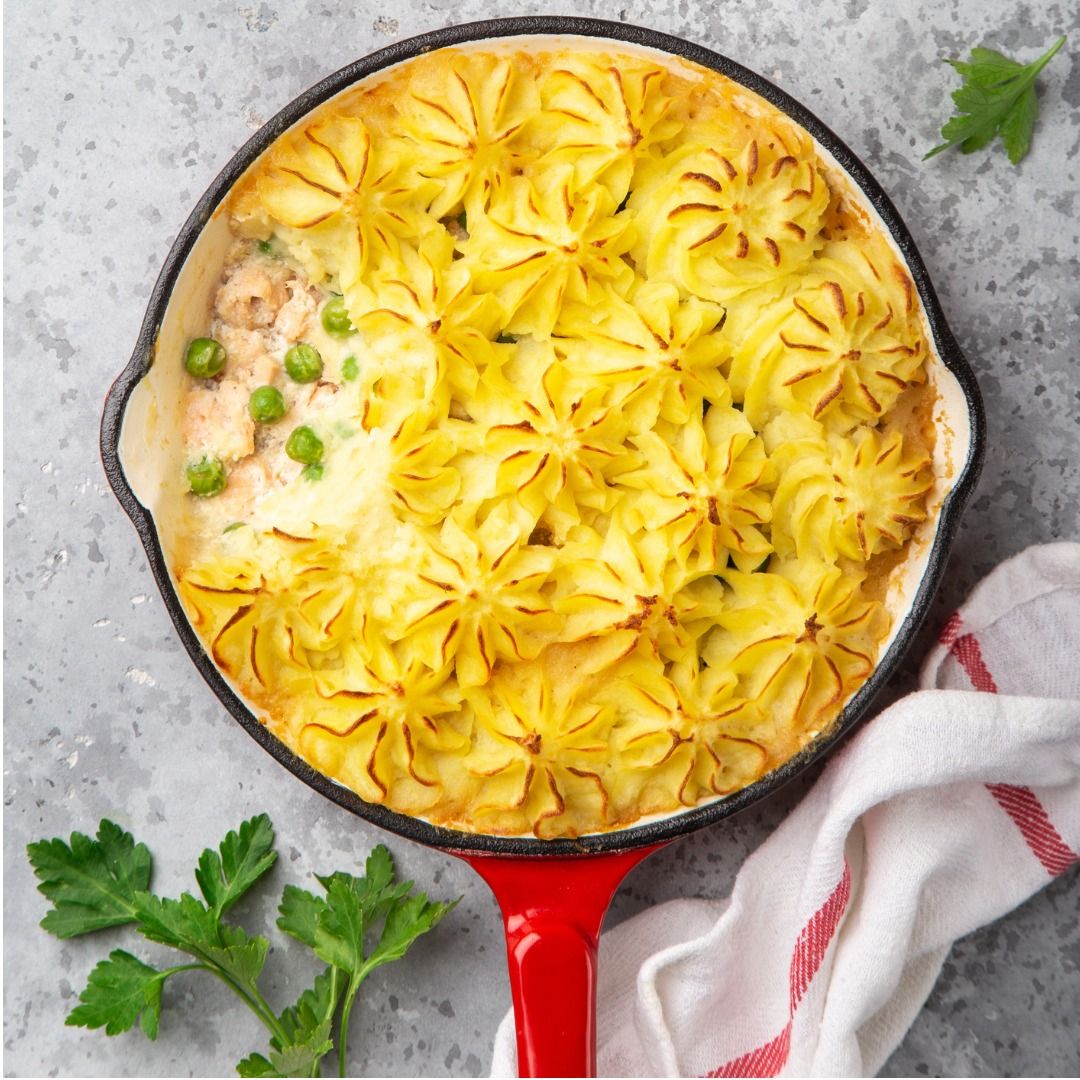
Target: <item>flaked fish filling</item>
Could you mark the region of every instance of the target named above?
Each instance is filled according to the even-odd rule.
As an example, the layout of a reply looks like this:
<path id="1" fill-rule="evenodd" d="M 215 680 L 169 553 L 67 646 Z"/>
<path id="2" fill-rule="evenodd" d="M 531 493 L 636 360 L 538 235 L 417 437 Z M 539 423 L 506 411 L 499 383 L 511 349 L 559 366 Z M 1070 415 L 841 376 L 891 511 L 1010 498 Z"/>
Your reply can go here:
<path id="1" fill-rule="evenodd" d="M 290 430 L 324 413 L 346 381 L 340 369 L 345 357 L 319 326 L 319 313 L 333 295 L 307 282 L 302 274 L 282 258 L 262 251 L 253 241 L 236 240 L 229 250 L 221 284 L 214 298 L 209 336 L 223 346 L 229 362 L 220 376 L 195 381 L 188 392 L 183 419 L 183 436 L 190 458 L 210 455 L 222 461 L 228 478 L 216 501 L 197 504 L 195 510 L 214 522 L 224 515 L 236 520 L 248 519 L 265 496 L 298 480 L 305 466 L 287 455 L 285 448 Z M 321 376 L 307 384 L 288 379 L 284 367 L 285 355 L 293 345 L 318 338 L 328 361 Z M 253 418 L 249 406 L 253 392 L 268 386 L 274 386 L 282 395 L 289 424 L 260 424 Z"/>

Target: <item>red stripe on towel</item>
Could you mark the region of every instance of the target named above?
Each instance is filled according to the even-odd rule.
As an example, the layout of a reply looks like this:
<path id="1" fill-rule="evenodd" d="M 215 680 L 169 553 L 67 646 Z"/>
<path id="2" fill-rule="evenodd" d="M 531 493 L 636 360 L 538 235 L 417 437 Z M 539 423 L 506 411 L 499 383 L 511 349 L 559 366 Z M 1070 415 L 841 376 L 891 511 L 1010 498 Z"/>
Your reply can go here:
<path id="1" fill-rule="evenodd" d="M 1002 808 L 1016 824 L 1033 853 L 1050 875 L 1056 876 L 1061 874 L 1075 863 L 1080 856 L 1067 845 L 1051 821 L 1044 807 L 1032 791 L 1026 787 L 1004 784 L 986 784 L 987 788 Z"/>
<path id="2" fill-rule="evenodd" d="M 962 624 L 962 619 L 959 612 L 954 612 L 947 621 L 940 632 L 939 637 L 939 642 L 947 648 L 951 647 L 959 635 L 960 627 Z"/>
<path id="3" fill-rule="evenodd" d="M 1080 858 L 1063 840 L 1037 796 L 1028 787 L 998 783 L 985 785 L 1000 806 L 1014 822 L 1036 858 L 1053 877 L 1061 874 Z M 975 690 L 990 693 L 998 693 L 998 687 L 983 658 L 979 642 L 973 634 L 959 634 L 961 622 L 959 614 L 953 614 L 940 636 L 943 644 L 947 645 L 967 675 Z"/>
<path id="4" fill-rule="evenodd" d="M 828 946 L 835 933 L 842 915 L 850 899 L 852 881 L 850 868 L 845 860 L 845 870 L 840 882 L 821 908 L 816 912 L 801 933 L 796 943 L 789 972 L 790 994 L 790 1009 L 792 1016 L 821 964 Z"/>
<path id="5" fill-rule="evenodd" d="M 998 688 L 983 659 L 980 644 L 973 634 L 964 634 L 955 639 L 950 648 L 967 675 L 974 689 L 988 693 L 998 693 Z"/>
<path id="6" fill-rule="evenodd" d="M 774 1077 L 780 1072 L 789 1057 L 792 1022 L 795 1012 L 812 980 L 819 969 L 850 899 L 852 882 L 850 866 L 845 859 L 843 876 L 823 905 L 815 912 L 797 938 L 789 969 L 789 1021 L 781 1032 L 770 1041 L 706 1074 L 710 1077 Z"/>
<path id="7" fill-rule="evenodd" d="M 776 1077 L 789 1057 L 792 1023 L 790 1019 L 782 1032 L 774 1039 L 752 1051 L 728 1062 L 719 1068 L 706 1074 L 709 1077 Z"/>

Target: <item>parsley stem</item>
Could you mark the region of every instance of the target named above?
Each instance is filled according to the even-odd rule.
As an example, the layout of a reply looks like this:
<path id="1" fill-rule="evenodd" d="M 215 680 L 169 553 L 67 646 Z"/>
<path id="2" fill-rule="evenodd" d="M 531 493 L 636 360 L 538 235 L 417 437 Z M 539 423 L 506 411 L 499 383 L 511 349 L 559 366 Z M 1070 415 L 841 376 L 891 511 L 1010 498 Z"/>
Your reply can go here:
<path id="1" fill-rule="evenodd" d="M 159 974 L 163 976 L 170 976 L 180 972 L 192 970 L 206 970 L 206 965 L 202 963 L 192 963 L 188 964 L 179 965 L 164 969 Z"/>
<path id="2" fill-rule="evenodd" d="M 1061 35 L 1057 40 L 1048 50 L 1048 51 L 1033 64 L 1034 72 L 1037 75 L 1063 46 L 1067 40 L 1065 35 Z"/>
<path id="3" fill-rule="evenodd" d="M 253 987 L 250 993 L 226 972 L 211 961 L 207 959 L 201 964 L 191 966 L 201 967 L 217 977 L 241 999 L 272 1034 L 283 1042 L 288 1042 L 287 1037 L 279 1023 L 276 1015 L 257 989 Z"/>
<path id="4" fill-rule="evenodd" d="M 337 1010 L 339 1002 L 339 978 L 342 970 L 335 965 L 330 965 L 331 987 L 330 1001 L 324 1016 L 324 1022 L 331 1022 Z M 309 1076 L 318 1077 L 321 1073 L 320 1064 L 318 1060 L 313 1063 Z"/>
<path id="5" fill-rule="evenodd" d="M 1021 73 L 1021 77 L 1016 84 L 1018 88 L 1014 93 L 1014 99 L 1020 96 L 1024 89 L 1032 85 L 1043 69 L 1060 49 L 1066 41 L 1066 36 L 1061 36 L 1042 56 L 1031 64 Z"/>
<path id="6" fill-rule="evenodd" d="M 347 988 L 339 1026 L 338 1053 L 339 1077 L 346 1077 L 347 1040 L 348 1028 L 352 1006 L 364 974 L 358 974 L 351 979 Z"/>

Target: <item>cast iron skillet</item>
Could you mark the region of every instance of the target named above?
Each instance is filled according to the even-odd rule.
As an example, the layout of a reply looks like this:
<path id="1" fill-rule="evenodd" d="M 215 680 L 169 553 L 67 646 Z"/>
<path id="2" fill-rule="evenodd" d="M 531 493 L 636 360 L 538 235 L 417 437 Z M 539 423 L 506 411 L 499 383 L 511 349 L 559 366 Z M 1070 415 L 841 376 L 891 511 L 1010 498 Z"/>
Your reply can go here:
<path id="1" fill-rule="evenodd" d="M 756 73 L 700 45 L 644 28 L 600 20 L 544 16 L 492 20 L 436 30 L 395 44 L 349 64 L 294 99 L 247 142 L 218 175 L 182 227 L 156 283 L 133 355 L 107 394 L 101 428 L 101 451 L 108 480 L 139 534 L 166 607 L 196 667 L 229 712 L 259 744 L 305 783 L 352 813 L 394 833 L 466 858 L 494 889 L 505 916 L 521 1075 L 585 1076 L 595 1071 L 595 962 L 600 923 L 617 885 L 634 864 L 672 839 L 718 821 L 764 799 L 830 751 L 862 719 L 872 699 L 896 669 L 926 615 L 942 575 L 961 512 L 977 480 L 984 450 L 986 420 L 975 378 L 946 322 L 923 261 L 889 197 L 847 146 L 807 109 Z M 132 393 L 151 367 L 170 299 L 189 254 L 234 183 L 275 139 L 312 110 L 361 79 L 432 49 L 500 38 L 556 36 L 607 39 L 682 58 L 718 72 L 752 90 L 790 116 L 844 169 L 888 229 L 918 289 L 938 357 L 953 379 L 958 421 L 969 430 L 959 440 L 954 481 L 938 512 L 937 524 L 917 587 L 901 614 L 900 628 L 869 679 L 847 705 L 832 732 L 750 787 L 716 801 L 615 832 L 558 840 L 495 836 L 451 831 L 370 803 L 319 773 L 276 739 L 231 689 L 204 650 L 179 603 L 152 514 L 137 498 L 122 461 L 121 435 Z"/>

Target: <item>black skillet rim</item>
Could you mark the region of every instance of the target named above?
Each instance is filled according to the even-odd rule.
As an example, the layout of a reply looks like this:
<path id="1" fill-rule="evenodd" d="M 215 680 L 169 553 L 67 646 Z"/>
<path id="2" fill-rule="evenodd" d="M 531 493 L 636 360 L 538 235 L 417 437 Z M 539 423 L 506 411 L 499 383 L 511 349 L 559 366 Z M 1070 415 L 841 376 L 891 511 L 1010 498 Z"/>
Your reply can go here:
<path id="1" fill-rule="evenodd" d="M 532 16 L 481 21 L 437 29 L 393 44 L 343 67 L 293 99 L 241 147 L 208 188 L 179 232 L 154 287 L 132 357 L 107 394 L 101 425 L 101 453 L 108 482 L 137 530 L 168 612 L 196 668 L 229 712 L 262 747 L 303 782 L 342 807 L 376 825 L 423 844 L 462 853 L 516 856 L 570 856 L 622 851 L 663 842 L 721 820 L 772 794 L 827 753 L 862 720 L 873 698 L 896 669 L 929 611 L 963 508 L 977 482 L 985 449 L 985 414 L 975 376 L 947 324 L 927 270 L 896 208 L 870 172 L 841 139 L 800 103 L 760 75 L 703 46 L 647 28 L 604 20 L 563 16 Z M 119 456 L 119 442 L 125 408 L 135 386 L 152 365 L 157 337 L 176 279 L 199 234 L 237 180 L 274 139 L 323 102 L 363 78 L 418 55 L 443 47 L 524 35 L 594 37 L 656 49 L 713 70 L 747 87 L 787 114 L 831 154 L 865 194 L 898 245 L 921 298 L 940 358 L 958 381 L 968 404 L 971 438 L 967 459 L 940 511 L 938 528 L 918 591 L 892 643 L 871 676 L 847 704 L 832 732 L 756 783 L 728 797 L 654 821 L 602 834 L 555 840 L 475 834 L 439 827 L 368 802 L 316 771 L 273 736 L 233 692 L 202 647 L 188 621 L 172 583 L 150 512 L 139 503 L 126 479 Z"/>

